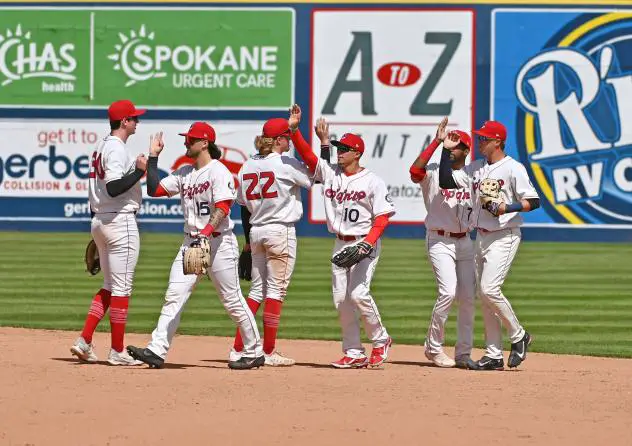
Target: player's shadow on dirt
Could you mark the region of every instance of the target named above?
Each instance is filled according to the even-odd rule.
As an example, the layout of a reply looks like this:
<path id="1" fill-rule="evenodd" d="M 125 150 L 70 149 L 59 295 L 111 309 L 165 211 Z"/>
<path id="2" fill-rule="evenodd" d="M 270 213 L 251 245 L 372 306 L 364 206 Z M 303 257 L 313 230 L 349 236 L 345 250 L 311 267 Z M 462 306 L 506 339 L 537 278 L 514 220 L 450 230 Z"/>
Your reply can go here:
<path id="1" fill-rule="evenodd" d="M 431 362 L 424 362 L 404 361 L 388 361 L 388 363 L 397 365 L 414 366 L 421 367 L 425 367 L 438 368 L 436 365 Z"/>
<path id="2" fill-rule="evenodd" d="M 330 364 L 309 363 L 303 362 L 298 362 L 294 365 L 296 366 L 312 368 L 319 368 L 332 369 L 333 371 L 334 367 Z"/>
<path id="3" fill-rule="evenodd" d="M 114 366 L 110 365 L 107 361 L 98 361 L 94 363 L 90 363 L 80 362 L 76 359 L 72 358 L 51 358 L 51 360 L 69 363 L 74 366 L 83 366 L 104 365 L 110 367 L 122 367 L 120 366 Z M 190 364 L 165 363 L 162 369 L 175 369 L 200 368 L 221 368 L 223 367 L 202 365 Z M 154 370 L 146 366 L 139 365 L 141 366 L 121 366 L 126 368 L 141 369 Z"/>
<path id="4" fill-rule="evenodd" d="M 294 366 L 304 367 L 315 368 L 333 368 L 330 364 L 326 364 L 308 363 L 302 362 L 304 363 L 297 362 Z M 202 362 L 213 362 L 225 364 L 228 364 L 229 361 L 224 359 L 210 359 L 206 360 L 202 360 Z M 278 367 L 281 368 L 289 368 L 287 367 Z M 270 367 L 272 366 L 267 366 Z"/>

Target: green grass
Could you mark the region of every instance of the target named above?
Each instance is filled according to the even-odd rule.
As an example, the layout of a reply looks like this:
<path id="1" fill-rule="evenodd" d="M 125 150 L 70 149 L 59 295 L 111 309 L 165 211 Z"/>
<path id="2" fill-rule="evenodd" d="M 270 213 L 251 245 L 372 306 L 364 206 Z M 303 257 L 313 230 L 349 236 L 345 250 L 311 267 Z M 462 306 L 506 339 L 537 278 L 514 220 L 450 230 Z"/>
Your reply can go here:
<path id="1" fill-rule="evenodd" d="M 525 243 L 521 246 L 504 288 L 522 323 L 535 337 L 533 351 L 608 356 L 632 357 L 632 273 L 632 244 Z M 102 275 L 91 277 L 84 271 L 83 252 L 89 236 L 85 234 L 0 232 L 0 326 L 74 330 L 80 330 L 92 296 L 100 287 Z M 427 260 L 423 240 L 386 239 L 372 288 L 384 321 L 396 343 L 417 344 L 423 343 L 436 292 L 434 278 Z M 339 340 L 340 332 L 331 296 L 330 256 L 333 243 L 332 239 L 300 238 L 297 264 L 284 309 L 280 332 L 281 338 Z M 154 328 L 162 303 L 171 263 L 181 241 L 181 235 L 146 233 L 142 235 L 140 260 L 138 265 L 127 331 L 149 333 Z M 232 336 L 235 328 L 222 308 L 210 281 L 204 280 L 187 303 L 179 333 Z M 477 308 L 475 333 L 477 346 L 483 346 L 482 316 Z M 455 342 L 454 317 L 450 317 L 447 329 L 447 345 Z M 105 320 L 100 329 L 109 330 L 109 324 Z M 242 287 L 246 296 L 249 285 L 244 281 Z"/>

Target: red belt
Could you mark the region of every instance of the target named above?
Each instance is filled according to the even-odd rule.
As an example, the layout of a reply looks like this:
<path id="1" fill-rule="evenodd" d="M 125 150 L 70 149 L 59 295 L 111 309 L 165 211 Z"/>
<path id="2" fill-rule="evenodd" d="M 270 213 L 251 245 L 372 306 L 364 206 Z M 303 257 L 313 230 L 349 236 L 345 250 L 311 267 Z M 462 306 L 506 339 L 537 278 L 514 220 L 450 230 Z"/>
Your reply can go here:
<path id="1" fill-rule="evenodd" d="M 366 237 L 366 235 L 354 236 L 346 236 L 338 234 L 336 234 L 336 236 L 339 240 L 346 241 L 354 241 L 360 239 L 358 238 L 362 238 Z"/>
<path id="2" fill-rule="evenodd" d="M 442 230 L 436 230 L 437 234 L 441 236 L 445 236 L 459 239 L 465 237 L 469 233 L 465 232 L 458 233 L 452 232 L 450 232 Z"/>

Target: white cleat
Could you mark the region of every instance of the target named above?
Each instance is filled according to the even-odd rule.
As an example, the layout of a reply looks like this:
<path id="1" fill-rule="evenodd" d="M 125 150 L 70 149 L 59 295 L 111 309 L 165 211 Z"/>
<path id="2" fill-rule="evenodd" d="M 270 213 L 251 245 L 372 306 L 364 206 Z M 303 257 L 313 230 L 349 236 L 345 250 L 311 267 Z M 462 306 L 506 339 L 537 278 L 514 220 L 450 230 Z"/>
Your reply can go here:
<path id="1" fill-rule="evenodd" d="M 279 352 L 275 350 L 270 355 L 264 354 L 265 358 L 265 366 L 282 367 L 293 366 L 296 362 L 295 360 L 284 356 Z"/>
<path id="2" fill-rule="evenodd" d="M 241 352 L 236 351 L 234 348 L 232 348 L 229 354 L 229 362 L 235 362 L 240 360 L 243 354 L 243 351 Z"/>
<path id="3" fill-rule="evenodd" d="M 142 361 L 133 359 L 124 349 L 122 352 L 118 352 L 114 349 L 110 349 L 109 357 L 108 358 L 108 364 L 113 365 L 132 366 L 145 364 Z"/>
<path id="4" fill-rule="evenodd" d="M 448 356 L 442 351 L 438 353 L 434 354 L 425 351 L 425 355 L 427 359 L 431 360 L 436 366 L 444 368 L 453 368 L 456 364 L 454 360 Z"/>
<path id="5" fill-rule="evenodd" d="M 90 363 L 95 363 L 99 360 L 94 352 L 94 347 L 92 343 L 88 344 L 83 337 L 79 337 L 74 344 L 70 349 L 70 351 L 73 355 L 77 356 L 80 361 Z"/>

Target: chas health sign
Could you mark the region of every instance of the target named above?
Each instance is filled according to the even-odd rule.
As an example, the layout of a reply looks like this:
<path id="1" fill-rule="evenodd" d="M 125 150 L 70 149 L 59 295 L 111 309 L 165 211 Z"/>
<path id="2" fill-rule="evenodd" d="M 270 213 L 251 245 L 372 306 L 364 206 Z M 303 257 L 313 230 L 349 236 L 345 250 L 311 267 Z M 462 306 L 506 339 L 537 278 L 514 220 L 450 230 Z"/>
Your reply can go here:
<path id="1" fill-rule="evenodd" d="M 505 123 L 509 132 L 509 152 L 526 166 L 542 200 L 543 208 L 524 216 L 530 224 L 601 225 L 632 227 L 632 88 L 632 13 L 619 10 L 500 10 L 493 11 L 492 73 L 491 104 L 493 117 Z"/>
<path id="2" fill-rule="evenodd" d="M 286 8 L 232 8 L 140 9 L 8 8 L 0 8 L 0 105 L 6 107 L 18 106 L 63 108 L 104 107 L 121 95 L 133 98 L 136 103 L 156 108 L 183 109 L 286 109 L 293 101 L 294 55 L 294 10 Z"/>
<path id="3" fill-rule="evenodd" d="M 394 222 L 417 223 L 424 221 L 426 213 L 420 188 L 409 181 L 408 168 L 423 147 L 433 138 L 438 124 L 445 115 L 449 117 L 450 127 L 470 131 L 473 119 L 474 46 L 474 14 L 473 10 L 392 9 L 364 10 L 315 10 L 312 17 L 313 27 L 312 99 L 311 122 L 320 116 L 327 118 L 335 138 L 347 132 L 360 134 L 364 139 L 366 147 L 361 163 L 385 180 L 397 211 Z M 315 186 L 311 193 L 310 220 L 318 222 L 325 220 L 321 186 Z M 313 147 L 319 147 L 319 142 L 314 134 L 312 141 Z"/>

